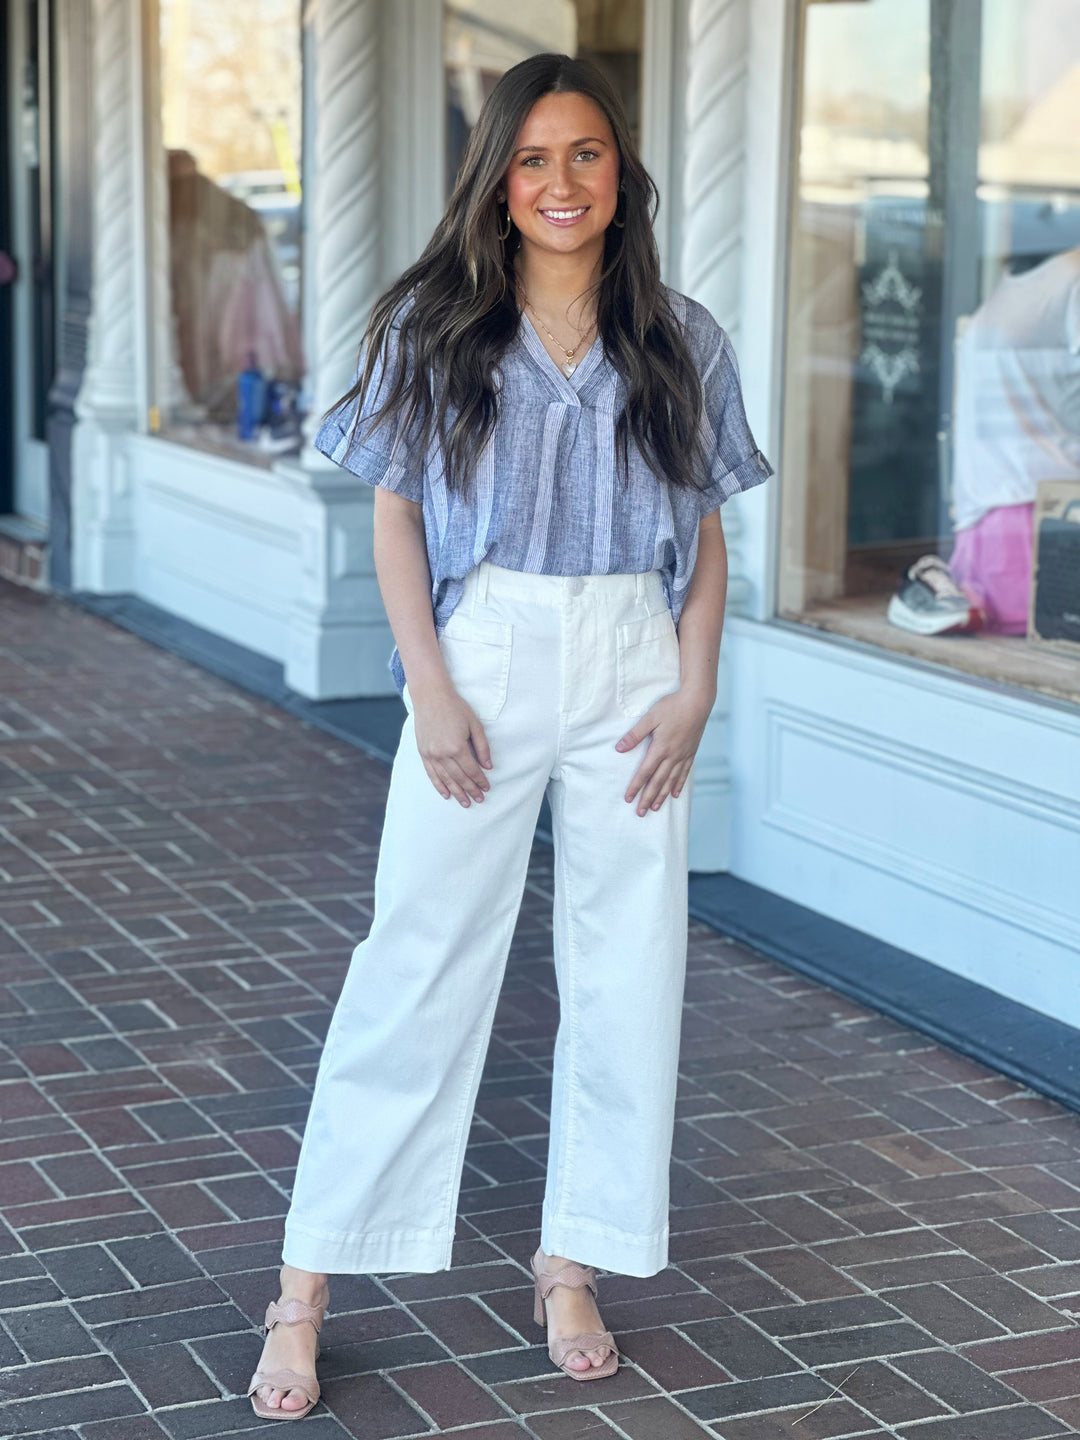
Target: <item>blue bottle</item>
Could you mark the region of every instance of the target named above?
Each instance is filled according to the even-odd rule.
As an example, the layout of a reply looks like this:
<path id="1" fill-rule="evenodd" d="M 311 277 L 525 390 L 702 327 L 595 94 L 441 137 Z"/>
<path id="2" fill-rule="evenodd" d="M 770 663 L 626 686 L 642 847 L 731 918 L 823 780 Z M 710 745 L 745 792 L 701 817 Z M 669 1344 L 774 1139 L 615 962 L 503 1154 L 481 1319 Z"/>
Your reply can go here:
<path id="1" fill-rule="evenodd" d="M 258 367 L 255 352 L 249 352 L 248 367 L 239 374 L 237 384 L 238 406 L 238 435 L 241 440 L 252 440 L 257 438 L 259 429 L 264 417 L 266 402 L 266 378 Z"/>

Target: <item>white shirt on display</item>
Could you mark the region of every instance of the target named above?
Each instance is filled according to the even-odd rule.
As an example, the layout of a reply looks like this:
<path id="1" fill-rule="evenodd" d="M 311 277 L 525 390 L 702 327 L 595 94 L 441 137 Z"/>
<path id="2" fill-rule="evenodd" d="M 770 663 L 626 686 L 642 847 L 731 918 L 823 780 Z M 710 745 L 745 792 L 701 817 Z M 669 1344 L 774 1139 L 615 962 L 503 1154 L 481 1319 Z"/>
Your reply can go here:
<path id="1" fill-rule="evenodd" d="M 1049 480 L 1080 480 L 1080 250 L 1077 246 L 1020 275 L 1005 275 L 969 321 L 957 345 L 952 511 L 955 529 L 967 529 L 994 508 L 1034 501 L 1038 482 Z"/>

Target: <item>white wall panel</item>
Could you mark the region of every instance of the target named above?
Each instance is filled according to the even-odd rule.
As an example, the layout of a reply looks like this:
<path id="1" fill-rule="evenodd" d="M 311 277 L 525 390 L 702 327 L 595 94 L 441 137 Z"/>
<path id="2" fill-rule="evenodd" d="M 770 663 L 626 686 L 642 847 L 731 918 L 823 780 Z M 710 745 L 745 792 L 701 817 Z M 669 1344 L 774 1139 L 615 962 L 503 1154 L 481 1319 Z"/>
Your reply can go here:
<path id="1" fill-rule="evenodd" d="M 299 504 L 290 487 L 272 472 L 204 454 L 154 438 L 129 440 L 137 542 L 135 591 L 139 596 L 213 632 L 283 662 L 285 656 L 287 627 L 299 583 L 300 543 Z"/>
<path id="2" fill-rule="evenodd" d="M 1070 1023 L 1080 1025 L 1080 713 L 788 627 L 734 620 L 725 641 L 733 671 L 732 735 L 736 806 L 733 864 L 734 873 Z"/>

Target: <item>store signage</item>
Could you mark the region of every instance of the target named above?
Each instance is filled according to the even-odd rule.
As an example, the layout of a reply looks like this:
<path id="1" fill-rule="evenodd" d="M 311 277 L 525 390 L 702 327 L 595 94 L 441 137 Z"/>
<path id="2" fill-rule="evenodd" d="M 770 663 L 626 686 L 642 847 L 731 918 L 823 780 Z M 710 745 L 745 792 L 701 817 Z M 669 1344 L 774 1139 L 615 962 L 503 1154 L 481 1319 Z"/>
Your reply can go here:
<path id="1" fill-rule="evenodd" d="M 896 388 L 910 375 L 920 372 L 919 343 L 923 291 L 905 277 L 899 266 L 899 251 L 890 248 L 886 264 L 872 280 L 863 283 L 862 339 L 863 347 L 860 359 L 880 383 L 884 402 L 891 405 Z"/>

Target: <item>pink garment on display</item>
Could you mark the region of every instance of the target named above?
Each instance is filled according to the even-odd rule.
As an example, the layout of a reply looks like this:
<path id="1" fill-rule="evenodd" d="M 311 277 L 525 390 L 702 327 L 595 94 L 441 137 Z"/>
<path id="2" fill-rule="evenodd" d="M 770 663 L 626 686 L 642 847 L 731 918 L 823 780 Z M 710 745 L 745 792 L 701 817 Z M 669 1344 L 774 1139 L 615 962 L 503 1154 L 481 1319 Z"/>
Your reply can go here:
<path id="1" fill-rule="evenodd" d="M 263 372 L 291 376 L 302 372 L 303 364 L 298 319 L 288 308 L 269 244 L 261 236 L 243 252 L 220 250 L 211 259 L 207 290 L 216 324 L 217 353 L 224 371 L 232 376 L 245 368 L 252 353 Z"/>
<path id="2" fill-rule="evenodd" d="M 985 612 L 987 630 L 1002 634 L 1024 635 L 1027 631 L 1032 566 L 1034 502 L 992 508 L 975 523 L 957 531 L 949 566 L 953 579 Z"/>

